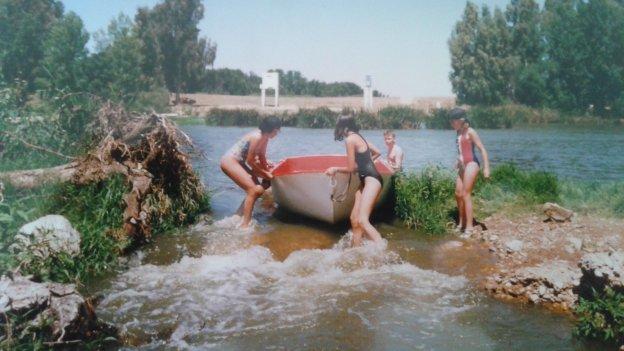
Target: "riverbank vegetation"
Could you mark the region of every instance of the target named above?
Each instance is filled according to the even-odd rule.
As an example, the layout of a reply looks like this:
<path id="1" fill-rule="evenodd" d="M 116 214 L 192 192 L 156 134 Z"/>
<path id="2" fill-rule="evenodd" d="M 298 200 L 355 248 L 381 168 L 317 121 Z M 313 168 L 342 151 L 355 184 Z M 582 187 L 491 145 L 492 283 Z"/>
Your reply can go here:
<path id="1" fill-rule="evenodd" d="M 476 106 L 493 106 L 509 104 L 529 106 L 533 108 L 557 110 L 564 114 L 584 116 L 596 116 L 601 119 L 620 119 L 624 116 L 624 62 L 620 59 L 624 54 L 624 5 L 616 0 L 562 1 L 548 1 L 542 6 L 535 0 L 510 1 L 505 9 L 491 8 L 484 4 L 481 8 L 471 2 L 467 3 L 461 20 L 456 24 L 449 41 L 452 71 L 450 77 L 453 89 L 457 96 L 458 103 Z"/>
<path id="2" fill-rule="evenodd" d="M 333 128 L 339 116 L 345 114 L 355 115 L 362 129 L 416 129 L 420 128 L 426 116 L 423 111 L 409 107 L 395 106 L 390 106 L 381 109 L 375 113 L 359 110 L 353 110 L 346 108 L 341 111 L 335 111 L 325 107 L 310 109 L 301 109 L 293 113 L 284 112 L 279 114 L 261 114 L 258 110 L 244 109 L 212 109 L 203 117 L 206 125 L 223 126 L 233 126 L 246 127 L 257 126 L 260 119 L 266 116 L 273 115 L 283 120 L 283 126 L 305 128 Z M 184 119 L 180 119 L 180 123 L 184 123 Z"/>
<path id="3" fill-rule="evenodd" d="M 202 117 L 182 117 L 176 120 L 182 124 L 198 124 L 203 118 L 203 123 L 213 126 L 231 126 L 248 127 L 257 126 L 259 120 L 265 116 L 275 116 L 282 119 L 284 126 L 304 128 L 333 128 L 337 117 L 344 114 L 354 115 L 363 129 L 451 129 L 450 120 L 450 109 L 441 108 L 432 110 L 428 113 L 422 110 L 406 106 L 388 106 L 374 112 L 346 108 L 338 111 L 324 107 L 309 109 L 301 109 L 296 112 L 268 113 L 253 109 L 224 109 L 214 108 L 210 110 Z M 479 106 L 468 109 L 468 116 L 474 128 L 495 129 L 502 129 L 534 125 L 543 125 L 547 124 L 558 125 L 621 125 L 622 121 L 589 116 L 579 116 L 564 113 L 548 108 L 533 108 L 521 105 L 500 105 L 498 106 Z"/>
<path id="4" fill-rule="evenodd" d="M 558 179 L 555 175 L 546 172 L 522 170 L 512 164 L 504 164 L 494 168 L 489 181 L 479 177 L 475 186 L 473 196 L 476 206 L 476 218 L 482 219 L 501 210 L 513 216 L 532 210 L 546 202 L 555 202 L 584 214 L 596 214 L 607 217 L 624 218 L 624 182 L 584 182 Z M 456 173 L 432 165 L 421 171 L 399 175 L 395 180 L 396 204 L 396 214 L 409 226 L 429 234 L 442 234 L 452 227 L 456 214 L 454 194 Z"/>

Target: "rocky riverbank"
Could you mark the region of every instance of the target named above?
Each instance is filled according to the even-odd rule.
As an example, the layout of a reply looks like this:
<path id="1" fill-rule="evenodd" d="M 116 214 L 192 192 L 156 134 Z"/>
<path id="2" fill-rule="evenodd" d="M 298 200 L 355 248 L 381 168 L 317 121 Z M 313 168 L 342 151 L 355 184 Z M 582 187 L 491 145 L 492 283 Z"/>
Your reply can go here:
<path id="1" fill-rule="evenodd" d="M 620 219 L 608 219 L 589 216 L 554 217 L 545 213 L 544 215 L 532 214 L 515 218 L 502 214 L 496 214 L 484 220 L 489 230 L 475 232 L 468 240 L 477 242 L 486 247 L 494 260 L 493 270 L 480 281 L 484 288 L 497 298 L 541 305 L 558 310 L 570 311 L 578 304 L 579 296 L 590 297 L 592 288 L 600 290 L 606 286 L 623 291 L 624 259 L 624 221 Z"/>

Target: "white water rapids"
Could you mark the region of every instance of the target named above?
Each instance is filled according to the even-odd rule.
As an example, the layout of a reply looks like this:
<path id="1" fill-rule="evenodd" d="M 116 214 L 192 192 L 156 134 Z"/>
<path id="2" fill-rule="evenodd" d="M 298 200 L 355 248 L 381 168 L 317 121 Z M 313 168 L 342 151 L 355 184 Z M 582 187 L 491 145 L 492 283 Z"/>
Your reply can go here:
<path id="1" fill-rule="evenodd" d="M 146 348 L 227 348 L 238 349 L 243 345 L 249 346 L 249 339 L 265 340 L 278 348 L 290 348 L 294 336 L 304 334 L 309 346 L 318 348 L 332 344 L 332 333 L 350 332 L 341 328 L 348 327 L 360 338 L 393 333 L 402 328 L 414 329 L 414 338 L 420 342 L 440 331 L 440 321 L 468 308 L 465 279 L 421 269 L 403 261 L 398 255 L 384 248 L 370 244 L 357 248 L 347 248 L 348 234 L 330 249 L 307 249 L 293 252 L 283 261 L 275 260 L 267 247 L 249 244 L 250 233 L 234 229 L 230 217 L 207 228 L 208 241 L 200 258 L 185 256 L 178 262 L 168 265 L 139 264 L 116 278 L 98 309 L 102 317 L 115 323 L 130 342 Z M 325 335 L 308 336 L 310 330 L 322 331 Z M 352 346 L 359 345 L 356 339 Z"/>

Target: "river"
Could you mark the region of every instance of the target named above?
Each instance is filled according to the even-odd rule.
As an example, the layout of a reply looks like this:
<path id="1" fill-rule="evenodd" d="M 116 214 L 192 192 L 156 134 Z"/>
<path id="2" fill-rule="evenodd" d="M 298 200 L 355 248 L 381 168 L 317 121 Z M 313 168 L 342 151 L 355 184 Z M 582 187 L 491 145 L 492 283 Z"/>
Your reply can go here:
<path id="1" fill-rule="evenodd" d="M 387 249 L 369 245 L 353 249 L 347 248 L 346 228 L 322 226 L 299 218 L 276 216 L 269 199 L 256 205 L 256 229 L 244 231 L 235 229 L 235 220 L 231 215 L 242 201 L 243 193 L 219 171 L 218 161 L 223 152 L 249 129 L 187 126 L 187 130 L 205 156 L 195 158 L 194 164 L 211 190 L 214 222 L 202 223 L 173 235 L 163 235 L 131 257 L 128 269 L 97 284 L 96 290 L 106 296 L 97 309 L 100 317 L 119 326 L 130 349 L 198 349 L 239 350 L 262 349 L 462 350 L 590 350 L 595 348 L 576 339 L 572 335 L 573 322 L 569 317 L 534 307 L 498 302 L 475 287 L 473 278 L 486 275 L 492 263 L 486 250 L 478 245 L 465 244 L 457 248 L 448 248 L 452 238 L 432 238 L 416 235 L 398 224 L 380 223 L 379 229 L 388 241 Z M 564 178 L 604 181 L 618 179 L 624 172 L 624 139 L 620 130 L 542 129 L 480 131 L 494 163 L 513 161 L 522 167 L 552 171 Z M 397 131 L 398 141 L 407 154 L 406 169 L 417 169 L 431 163 L 449 166 L 455 158 L 453 131 Z M 334 142 L 330 130 L 284 128 L 281 133 L 269 146 L 268 157 L 275 160 L 292 155 L 344 152 L 343 144 Z M 383 147 L 380 131 L 363 131 L 364 136 L 379 147 Z"/>

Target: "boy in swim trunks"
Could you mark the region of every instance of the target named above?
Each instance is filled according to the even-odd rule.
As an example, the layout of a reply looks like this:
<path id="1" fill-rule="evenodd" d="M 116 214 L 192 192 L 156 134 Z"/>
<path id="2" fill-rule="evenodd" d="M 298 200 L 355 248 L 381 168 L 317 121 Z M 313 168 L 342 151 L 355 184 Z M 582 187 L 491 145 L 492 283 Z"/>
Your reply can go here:
<path id="1" fill-rule="evenodd" d="M 401 147 L 397 145 L 396 141 L 396 137 L 395 133 L 391 130 L 385 130 L 383 136 L 384 134 L 384 141 L 386 145 L 388 150 L 387 157 L 387 163 L 389 164 L 393 171 L 398 172 L 402 171 L 402 168 L 404 159 L 404 155 L 403 151 Z"/>

